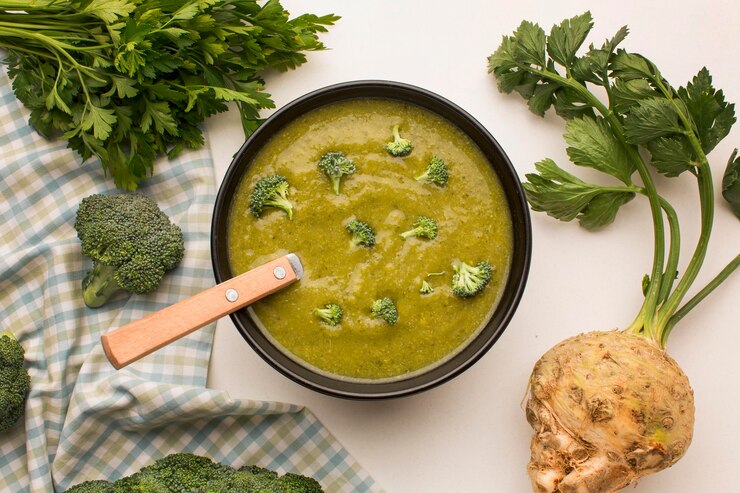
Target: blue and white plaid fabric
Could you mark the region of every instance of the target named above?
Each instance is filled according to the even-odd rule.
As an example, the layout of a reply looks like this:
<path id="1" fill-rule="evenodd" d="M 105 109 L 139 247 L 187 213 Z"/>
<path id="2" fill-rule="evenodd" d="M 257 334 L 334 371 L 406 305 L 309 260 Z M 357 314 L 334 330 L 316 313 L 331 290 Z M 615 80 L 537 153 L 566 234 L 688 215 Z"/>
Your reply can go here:
<path id="1" fill-rule="evenodd" d="M 100 335 L 210 286 L 214 283 L 209 254 L 209 228 L 215 189 L 212 161 L 208 151 L 190 152 L 175 160 L 158 162 L 153 176 L 140 190 L 156 198 L 162 209 L 183 229 L 187 253 L 181 265 L 167 275 L 157 292 L 143 297 L 122 295 L 101 309 L 86 309 L 80 293 L 80 282 L 91 265 L 81 254 L 73 223 L 79 200 L 93 193 L 113 191 L 112 179 L 105 177 L 98 161 L 83 163 L 62 141 L 48 142 L 27 125 L 28 113 L 15 98 L 5 71 L 0 71 L 0 308 L 0 328 L 11 330 L 23 345 L 32 382 L 24 420 L 0 438 L 0 493 L 46 493 L 61 491 L 88 479 L 114 479 L 130 474 L 165 454 L 188 451 L 237 467 L 252 463 L 284 473 L 290 471 L 314 476 L 329 493 L 358 493 L 383 491 L 308 410 L 289 404 L 231 399 L 226 393 L 205 388 L 214 326 L 206 327 L 117 372 L 105 359 L 99 339 Z"/>

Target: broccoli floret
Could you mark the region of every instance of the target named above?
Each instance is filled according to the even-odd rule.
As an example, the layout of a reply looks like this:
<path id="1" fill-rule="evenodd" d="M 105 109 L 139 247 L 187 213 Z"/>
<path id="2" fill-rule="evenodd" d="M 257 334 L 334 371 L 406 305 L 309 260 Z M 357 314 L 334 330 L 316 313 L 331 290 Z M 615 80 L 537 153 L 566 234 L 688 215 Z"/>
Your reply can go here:
<path id="1" fill-rule="evenodd" d="M 376 244 L 375 232 L 373 229 L 368 223 L 354 219 L 347 224 L 346 229 L 352 236 L 351 244 L 355 246 L 360 245 L 367 247 L 371 247 Z"/>
<path id="2" fill-rule="evenodd" d="M 0 331 L 0 433 L 5 432 L 15 425 L 24 414 L 27 395 L 30 389 L 30 375 L 24 366 L 24 348 L 9 331 Z"/>
<path id="3" fill-rule="evenodd" d="M 394 125 L 392 131 L 394 140 L 387 143 L 385 147 L 389 154 L 395 157 L 402 157 L 408 155 L 412 151 L 413 147 L 412 143 L 407 139 L 401 137 L 399 133 L 399 125 Z"/>
<path id="4" fill-rule="evenodd" d="M 481 292 L 491 280 L 493 268 L 487 261 L 482 261 L 474 266 L 469 265 L 464 262 L 457 262 L 453 264 L 454 273 L 452 279 L 452 289 L 454 294 L 463 298 L 471 297 Z"/>
<path id="5" fill-rule="evenodd" d="M 174 453 L 159 459 L 152 464 L 143 468 L 137 473 L 114 484 L 117 488 L 125 486 L 128 491 L 146 493 L 220 491 L 221 487 L 235 471 L 231 467 L 219 464 L 206 457 L 199 456 L 191 453 Z"/>
<path id="6" fill-rule="evenodd" d="M 112 483 L 104 480 L 94 480 L 92 481 L 87 481 L 78 484 L 67 490 L 66 493 L 117 493 Z"/>
<path id="7" fill-rule="evenodd" d="M 380 318 L 390 325 L 397 323 L 399 317 L 396 305 L 390 298 L 384 297 L 374 301 L 371 308 L 371 313 L 373 317 Z"/>
<path id="8" fill-rule="evenodd" d="M 437 222 L 432 218 L 425 216 L 418 216 L 413 224 L 413 228 L 400 234 L 404 238 L 408 238 L 412 236 L 415 236 L 428 239 L 434 239 L 438 233 L 438 229 Z"/>
<path id="9" fill-rule="evenodd" d="M 435 184 L 443 187 L 447 184 L 449 177 L 448 167 L 445 162 L 440 158 L 434 155 L 427 166 L 425 172 L 415 178 L 418 181 Z"/>
<path id="10" fill-rule="evenodd" d="M 341 322 L 343 315 L 343 311 L 340 305 L 333 303 L 329 303 L 324 306 L 324 308 L 318 308 L 314 310 L 314 314 L 320 318 L 324 322 L 332 326 L 336 326 Z"/>
<path id="11" fill-rule="evenodd" d="M 425 280 L 423 280 L 419 291 L 422 294 L 429 294 L 433 292 L 434 288 Z"/>
<path id="12" fill-rule="evenodd" d="M 184 243 L 181 229 L 170 221 L 167 215 L 161 211 L 154 200 L 140 193 L 130 194 L 126 193 L 114 195 L 95 194 L 83 199 L 79 205 L 74 226 L 81 242 L 82 253 L 93 260 L 93 268 L 82 281 L 83 297 L 86 305 L 93 308 L 103 306 L 119 288 L 138 295 L 154 291 L 159 285 L 166 271 L 173 269 L 180 263 L 184 254 Z"/>
<path id="13" fill-rule="evenodd" d="M 318 166 L 320 170 L 331 180 L 335 194 L 339 196 L 341 182 L 344 176 L 352 174 L 356 172 L 356 167 L 353 160 L 346 158 L 345 154 L 341 152 L 329 152 L 320 159 Z"/>
<path id="14" fill-rule="evenodd" d="M 279 476 L 275 472 L 258 466 L 249 465 L 239 469 L 224 482 L 223 488 L 217 491 L 220 493 L 267 492 L 271 491 L 271 486 Z"/>
<path id="15" fill-rule="evenodd" d="M 271 488 L 263 490 L 264 493 L 324 493 L 319 483 L 312 478 L 292 473 L 287 473 L 279 478 L 271 485 Z"/>
<path id="16" fill-rule="evenodd" d="M 250 200 L 250 211 L 257 218 L 261 217 L 265 207 L 272 207 L 280 209 L 287 213 L 289 219 L 292 219 L 293 211 L 293 205 L 288 198 L 289 184 L 286 178 L 280 175 L 271 175 L 259 179 L 255 185 Z"/>

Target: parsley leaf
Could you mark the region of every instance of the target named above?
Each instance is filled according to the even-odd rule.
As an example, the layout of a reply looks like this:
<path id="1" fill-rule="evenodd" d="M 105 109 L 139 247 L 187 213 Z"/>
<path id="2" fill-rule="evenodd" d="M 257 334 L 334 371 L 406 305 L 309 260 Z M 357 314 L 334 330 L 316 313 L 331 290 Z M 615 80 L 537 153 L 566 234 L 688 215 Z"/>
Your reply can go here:
<path id="1" fill-rule="evenodd" d="M 117 120 L 113 110 L 97 106 L 91 103 L 87 106 L 87 110 L 84 115 L 81 122 L 80 129 L 84 132 L 92 129 L 94 138 L 103 141 L 108 138 L 111 132 L 112 126 Z"/>
<path id="2" fill-rule="evenodd" d="M 246 135 L 255 130 L 261 122 L 259 111 L 274 106 L 261 77 L 262 71 L 270 68 L 282 71 L 295 68 L 306 61 L 306 52 L 325 49 L 317 37 L 340 18 L 332 14 L 321 16 L 307 14 L 292 18 L 278 1 L 236 0 L 66 0 L 58 2 L 31 2 L 21 11 L 0 7 L 0 15 L 14 27 L 0 26 L 0 47 L 8 49 L 7 61 L 15 95 L 31 111 L 30 124 L 40 133 L 50 139 L 61 135 L 84 160 L 97 156 L 117 187 L 132 190 L 153 171 L 153 161 L 163 155 L 172 157 L 187 149 L 205 145 L 200 125 L 207 117 L 229 109 L 227 102 L 236 101 Z"/>

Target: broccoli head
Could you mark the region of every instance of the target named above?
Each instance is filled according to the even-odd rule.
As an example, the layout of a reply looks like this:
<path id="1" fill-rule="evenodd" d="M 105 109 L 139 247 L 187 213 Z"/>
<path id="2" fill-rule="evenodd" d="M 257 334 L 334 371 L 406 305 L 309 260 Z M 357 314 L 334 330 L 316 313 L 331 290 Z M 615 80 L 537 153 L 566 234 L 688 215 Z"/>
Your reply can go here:
<path id="1" fill-rule="evenodd" d="M 366 247 L 370 247 L 374 246 L 376 242 L 375 233 L 373 229 L 368 223 L 354 219 L 345 226 L 347 230 L 352 236 L 351 245 L 361 245 Z"/>
<path id="2" fill-rule="evenodd" d="M 419 291 L 422 294 L 429 294 L 433 292 L 434 288 L 425 280 L 423 280 Z"/>
<path id="3" fill-rule="evenodd" d="M 293 205 L 288 198 L 289 188 L 289 184 L 286 178 L 280 175 L 272 175 L 261 178 L 257 181 L 250 197 L 250 210 L 253 215 L 258 218 L 262 216 L 265 207 L 273 207 L 282 210 L 287 213 L 289 219 L 292 219 L 293 211 Z"/>
<path id="4" fill-rule="evenodd" d="M 341 182 L 344 176 L 355 173 L 356 167 L 353 160 L 346 158 L 345 154 L 341 152 L 329 152 L 322 157 L 319 162 L 318 167 L 331 181 L 335 194 L 339 196 Z"/>
<path id="5" fill-rule="evenodd" d="M 0 331 L 0 433 L 5 432 L 15 425 L 24 414 L 27 395 L 30 389 L 30 376 L 24 365 L 24 349 L 14 336 L 9 331 Z"/>
<path id="6" fill-rule="evenodd" d="M 412 151 L 413 147 L 412 143 L 407 139 L 401 137 L 399 131 L 399 125 L 394 125 L 392 131 L 394 140 L 387 143 L 385 147 L 388 153 L 395 157 L 400 157 L 407 156 Z"/>
<path id="7" fill-rule="evenodd" d="M 65 493 L 323 493 L 320 484 L 312 478 L 292 473 L 279 476 L 276 472 L 256 466 L 245 466 L 237 469 L 215 462 L 208 458 L 189 453 L 174 453 L 157 460 L 152 464 L 129 476 L 120 479 L 111 484 L 105 480 L 87 481 L 67 489 Z"/>
<path id="8" fill-rule="evenodd" d="M 113 195 L 94 194 L 81 200 L 74 225 L 81 243 L 82 253 L 93 260 L 93 268 L 82 281 L 84 302 L 90 307 L 99 307 L 106 303 L 114 293 L 121 289 L 138 295 L 154 291 L 159 285 L 166 271 L 174 269 L 182 260 L 184 253 L 184 243 L 181 229 L 170 221 L 167 215 L 161 211 L 154 200 L 140 193 Z"/>
<path id="9" fill-rule="evenodd" d="M 77 484 L 71 488 L 66 490 L 66 493 L 117 493 L 112 483 L 104 480 L 92 480 Z"/>
<path id="10" fill-rule="evenodd" d="M 449 174 L 447 166 L 444 160 L 434 155 L 427 166 L 425 172 L 415 178 L 418 181 L 434 184 L 444 187 L 447 183 L 449 178 Z"/>
<path id="11" fill-rule="evenodd" d="M 482 261 L 474 266 L 469 265 L 464 262 L 457 262 L 452 265 L 454 272 L 452 279 L 452 289 L 454 294 L 463 298 L 471 297 L 480 293 L 484 289 L 491 279 L 493 270 L 492 266 L 486 261 Z"/>
<path id="12" fill-rule="evenodd" d="M 338 325 L 341 321 L 343 316 L 343 311 L 340 305 L 333 303 L 329 303 L 324 306 L 324 308 L 318 308 L 314 310 L 314 314 L 321 319 L 321 320 L 329 325 L 334 326 Z"/>
<path id="13" fill-rule="evenodd" d="M 372 316 L 381 319 L 390 325 L 397 323 L 399 317 L 396 305 L 390 298 L 384 297 L 374 301 L 371 307 L 371 312 Z"/>
<path id="14" fill-rule="evenodd" d="M 432 218 L 425 216 L 418 216 L 416 220 L 413 224 L 412 229 L 401 233 L 402 238 L 407 238 L 414 236 L 429 239 L 434 239 L 438 235 L 438 230 L 437 222 Z"/>

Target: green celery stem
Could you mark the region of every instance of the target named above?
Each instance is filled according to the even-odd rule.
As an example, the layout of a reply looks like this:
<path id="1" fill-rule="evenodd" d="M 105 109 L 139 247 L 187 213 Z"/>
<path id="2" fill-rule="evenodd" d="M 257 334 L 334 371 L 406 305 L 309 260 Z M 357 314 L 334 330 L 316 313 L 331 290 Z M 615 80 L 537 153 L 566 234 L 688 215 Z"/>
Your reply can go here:
<path id="1" fill-rule="evenodd" d="M 737 255 L 723 270 L 700 291 L 678 310 L 673 314 L 666 324 L 663 334 L 663 344 L 664 346 L 670 333 L 674 326 L 726 279 L 740 266 L 740 255 Z"/>

